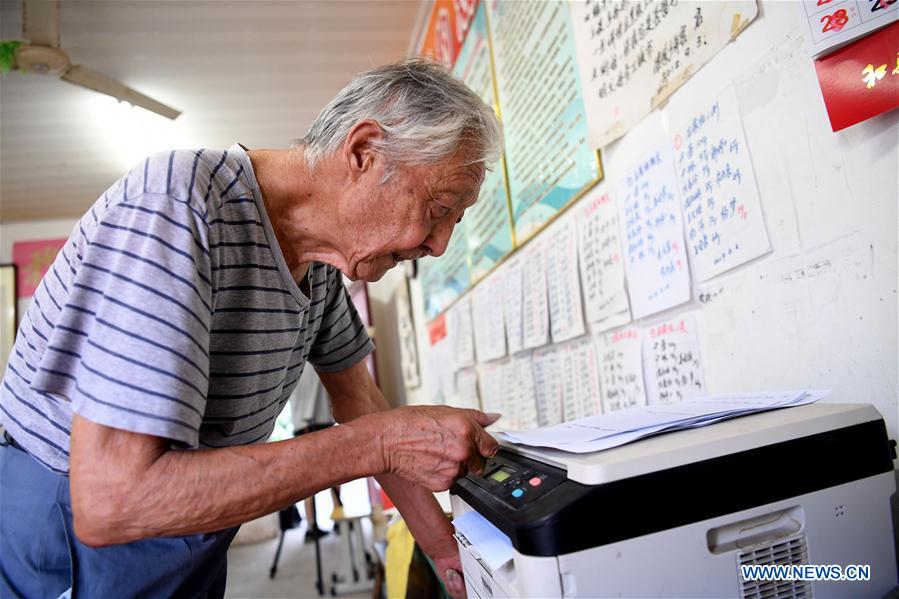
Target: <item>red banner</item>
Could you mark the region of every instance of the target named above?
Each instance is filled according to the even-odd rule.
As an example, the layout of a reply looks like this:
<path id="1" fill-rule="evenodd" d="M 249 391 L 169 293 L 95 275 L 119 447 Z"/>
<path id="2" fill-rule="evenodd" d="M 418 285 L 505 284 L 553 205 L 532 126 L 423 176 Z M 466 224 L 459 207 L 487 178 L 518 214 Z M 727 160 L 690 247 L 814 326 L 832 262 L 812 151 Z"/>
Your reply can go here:
<path id="1" fill-rule="evenodd" d="M 17 293 L 20 298 L 32 296 L 42 278 L 54 261 L 59 251 L 63 247 L 67 240 L 63 238 L 59 239 L 21 242 L 15 242 L 12 249 L 13 261 L 17 267 Z"/>
<path id="2" fill-rule="evenodd" d="M 452 68 L 473 20 L 480 0 L 436 0 L 418 53 L 422 56 L 434 59 L 448 68 Z"/>
<path id="3" fill-rule="evenodd" d="M 893 23 L 815 62 L 820 85 L 832 127 L 835 132 L 885 112 L 899 107 L 899 23 Z"/>

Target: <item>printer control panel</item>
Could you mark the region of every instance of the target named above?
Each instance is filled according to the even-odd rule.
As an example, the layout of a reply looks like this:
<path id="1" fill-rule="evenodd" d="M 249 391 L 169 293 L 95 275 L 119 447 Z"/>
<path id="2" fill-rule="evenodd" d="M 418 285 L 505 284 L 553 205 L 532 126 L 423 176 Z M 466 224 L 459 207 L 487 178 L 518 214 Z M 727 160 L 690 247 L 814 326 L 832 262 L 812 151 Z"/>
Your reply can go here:
<path id="1" fill-rule="evenodd" d="M 533 503 L 564 481 L 566 477 L 562 470 L 512 454 L 500 452 L 495 457 L 488 459 L 483 474 L 479 476 L 470 473 L 467 478 L 476 484 L 491 495 L 513 508 L 521 508 Z"/>

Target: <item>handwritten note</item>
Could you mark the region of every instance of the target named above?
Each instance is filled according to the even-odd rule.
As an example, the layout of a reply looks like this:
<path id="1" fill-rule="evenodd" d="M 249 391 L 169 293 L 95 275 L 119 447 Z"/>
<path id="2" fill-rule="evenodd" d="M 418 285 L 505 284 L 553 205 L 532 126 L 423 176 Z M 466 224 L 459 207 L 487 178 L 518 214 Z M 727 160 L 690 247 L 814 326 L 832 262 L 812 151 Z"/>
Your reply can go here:
<path id="1" fill-rule="evenodd" d="M 583 338 L 563 346 L 562 351 L 563 422 L 601 413 L 600 374 L 596 346 L 592 338 Z"/>
<path id="2" fill-rule="evenodd" d="M 449 404 L 456 407 L 465 408 L 480 409 L 480 405 L 477 382 L 477 374 L 475 368 L 466 368 L 457 372 L 455 376 L 455 392 L 453 396 L 453 401 Z"/>
<path id="3" fill-rule="evenodd" d="M 624 256 L 633 315 L 635 319 L 684 303 L 690 299 L 690 286 L 689 269 L 684 247 L 682 220 L 675 172 L 670 147 L 664 146 L 651 151 L 630 168 L 618 185 L 619 211 L 620 224 L 624 240 Z"/>
<path id="4" fill-rule="evenodd" d="M 691 264 L 695 278 L 699 281 L 706 280 L 768 252 L 770 245 L 762 213 L 752 165 L 740 118 L 736 95 L 732 87 L 716 101 L 693 111 L 676 130 L 673 141 Z"/>
<path id="5" fill-rule="evenodd" d="M 506 353 L 505 333 L 502 296 L 503 290 L 503 281 L 494 274 L 477 285 L 472 295 L 472 301 L 474 332 L 477 359 L 480 363 L 503 357 Z"/>
<path id="6" fill-rule="evenodd" d="M 536 428 L 538 421 L 536 392 L 532 367 L 531 354 L 522 354 L 509 360 L 505 367 L 506 388 L 504 409 L 514 416 L 514 423 L 517 430 Z"/>
<path id="7" fill-rule="evenodd" d="M 523 300 L 522 283 L 522 271 L 521 264 L 517 259 L 513 259 L 503 269 L 504 289 L 502 298 L 505 329 L 507 334 L 508 350 L 510 355 L 517 353 L 523 349 L 523 332 L 522 309 Z"/>
<path id="8" fill-rule="evenodd" d="M 647 396 L 649 405 L 673 403 L 707 394 L 700 353 L 700 345 L 695 322 L 692 315 L 688 314 L 650 327 L 644 339 L 644 362 Z"/>
<path id="9" fill-rule="evenodd" d="M 592 323 L 594 332 L 602 331 L 630 321 L 629 306 L 625 285 L 625 273 L 619 238 L 619 227 L 617 210 L 610 194 L 598 187 L 584 198 L 578 220 L 578 247 L 580 271 L 587 320 Z"/>
<path id="10" fill-rule="evenodd" d="M 603 414 L 647 404 L 643 377 L 642 342 L 642 332 L 636 328 L 630 327 L 602 335 L 597 340 L 599 351 L 600 374 Z"/>
<path id="11" fill-rule="evenodd" d="M 570 4 L 581 79 L 587 111 L 590 139 L 592 147 L 603 147 L 623 135 L 718 52 L 750 22 L 757 16 L 758 9 L 754 0 L 738 1 L 694 2 L 671 0 L 651 2 L 631 2 L 600 0 L 581 0 Z"/>
<path id="12" fill-rule="evenodd" d="M 504 388 L 505 384 L 504 375 L 504 361 L 496 361 L 478 366 L 480 397 L 481 404 L 485 412 L 503 413 L 504 417 L 497 425 L 503 428 L 513 428 L 507 425 L 507 419 L 504 413 Z"/>
<path id="13" fill-rule="evenodd" d="M 526 248 L 522 263 L 523 273 L 523 305 L 522 309 L 523 329 L 523 344 L 525 348 L 534 348 L 546 344 L 549 339 L 549 315 L 548 308 L 545 251 L 544 242 L 540 239 L 536 239 Z"/>
<path id="14" fill-rule="evenodd" d="M 578 259 L 576 225 L 569 219 L 568 223 L 555 229 L 548 241 L 546 259 L 546 271 L 549 305 L 549 314 L 552 340 L 556 343 L 574 338 L 585 333 L 578 266 Z"/>
<path id="15" fill-rule="evenodd" d="M 475 360 L 472 316 L 471 309 L 471 295 L 464 298 L 451 308 L 449 312 L 448 324 L 453 342 L 453 362 L 456 370 L 474 365 Z"/>
<path id="16" fill-rule="evenodd" d="M 532 360 L 533 371 L 534 377 L 538 424 L 542 427 L 558 424 L 563 421 L 563 392 L 561 368 L 561 356 L 555 345 L 533 353 Z"/>

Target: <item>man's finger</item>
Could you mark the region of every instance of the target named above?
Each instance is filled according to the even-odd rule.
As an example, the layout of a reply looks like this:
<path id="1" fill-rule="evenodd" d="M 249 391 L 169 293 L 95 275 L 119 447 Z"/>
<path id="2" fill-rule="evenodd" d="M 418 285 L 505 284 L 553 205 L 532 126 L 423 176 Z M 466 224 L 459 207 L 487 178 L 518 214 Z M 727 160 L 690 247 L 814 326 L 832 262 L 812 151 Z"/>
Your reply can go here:
<path id="1" fill-rule="evenodd" d="M 497 452 L 499 448 L 499 443 L 488 433 L 482 429 L 475 431 L 475 439 L 474 439 L 479 455 L 486 457 L 493 457 Z"/>
<path id="2" fill-rule="evenodd" d="M 485 413 L 478 410 L 470 409 L 468 411 L 471 416 L 480 426 L 485 427 L 489 426 L 501 418 L 502 414 L 498 413 Z"/>
<path id="3" fill-rule="evenodd" d="M 473 472 L 475 474 L 479 475 L 483 473 L 486 463 L 485 459 L 482 455 L 478 453 L 474 453 L 467 462 L 469 471 Z"/>

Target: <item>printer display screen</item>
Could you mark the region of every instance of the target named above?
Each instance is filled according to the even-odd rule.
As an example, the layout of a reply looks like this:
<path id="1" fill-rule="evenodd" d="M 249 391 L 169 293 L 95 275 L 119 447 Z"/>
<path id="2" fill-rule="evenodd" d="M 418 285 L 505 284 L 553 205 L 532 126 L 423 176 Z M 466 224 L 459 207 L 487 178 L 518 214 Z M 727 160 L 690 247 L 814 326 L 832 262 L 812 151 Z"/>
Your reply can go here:
<path id="1" fill-rule="evenodd" d="M 501 466 L 493 471 L 487 475 L 487 478 L 497 482 L 503 482 L 511 476 L 517 471 L 507 466 Z"/>

